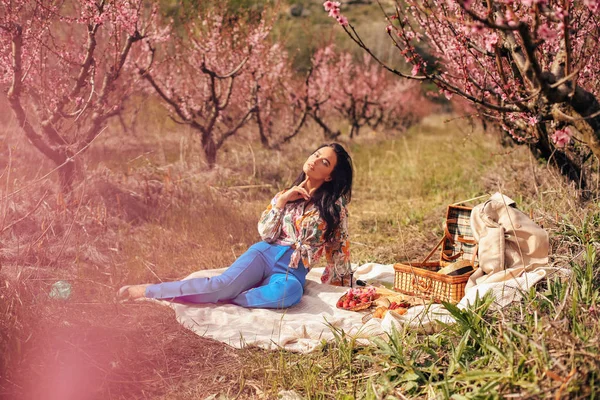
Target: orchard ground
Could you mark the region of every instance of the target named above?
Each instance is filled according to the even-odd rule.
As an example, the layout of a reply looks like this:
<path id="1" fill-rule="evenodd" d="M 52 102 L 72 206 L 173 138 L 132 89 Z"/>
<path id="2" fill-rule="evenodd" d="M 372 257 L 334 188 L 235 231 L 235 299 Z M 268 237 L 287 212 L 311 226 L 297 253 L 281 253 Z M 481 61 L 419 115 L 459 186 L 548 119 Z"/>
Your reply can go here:
<path id="1" fill-rule="evenodd" d="M 551 264 L 573 269 L 571 278 L 553 276 L 526 295 L 524 301 L 499 312 L 490 309 L 486 301 L 458 316 L 459 323 L 431 336 L 401 331 L 386 340 L 361 348 L 339 331 L 337 341 L 308 356 L 250 348 L 236 351 L 223 344 L 197 336 L 178 324 L 171 309 L 149 303 L 118 304 L 113 297 L 120 285 L 182 278 L 193 271 L 226 266 L 259 238 L 255 227 L 259 215 L 274 193 L 292 181 L 302 161 L 319 140 L 306 135 L 277 151 L 267 151 L 248 141 L 232 141 L 221 151 L 216 169 L 207 171 L 190 136 L 171 136 L 166 140 L 100 141 L 90 150 L 89 174 L 68 199 L 49 189 L 54 183 L 45 180 L 27 188 L 23 183 L 40 174 L 27 163 L 19 163 L 34 151 L 16 140 L 12 154 L 16 180 L 6 181 L 6 193 L 21 189 L 23 207 L 33 207 L 43 198 L 38 210 L 23 221 L 22 234 L 34 226 L 46 234 L 37 240 L 13 235 L 3 243 L 3 253 L 0 351 L 3 355 L 0 392 L 3 398 L 93 399 L 120 398 L 196 399 L 201 398 L 276 398 L 284 390 L 304 398 L 466 398 L 471 397 L 590 398 L 598 392 L 600 364 L 598 321 L 599 280 L 597 251 L 600 239 L 600 212 L 597 199 L 584 203 L 554 170 L 534 160 L 526 148 L 498 146 L 498 137 L 464 120 L 441 115 L 428 118 L 399 137 L 366 131 L 347 145 L 354 156 L 356 175 L 350 219 L 352 258 L 355 263 L 415 260 L 427 254 L 441 235 L 446 205 L 493 191 L 505 192 L 551 234 Z M 67 300 L 51 299 L 48 294 L 59 279 L 70 282 L 73 292 Z M 11 203 L 5 200 L 1 207 L 5 216 Z"/>

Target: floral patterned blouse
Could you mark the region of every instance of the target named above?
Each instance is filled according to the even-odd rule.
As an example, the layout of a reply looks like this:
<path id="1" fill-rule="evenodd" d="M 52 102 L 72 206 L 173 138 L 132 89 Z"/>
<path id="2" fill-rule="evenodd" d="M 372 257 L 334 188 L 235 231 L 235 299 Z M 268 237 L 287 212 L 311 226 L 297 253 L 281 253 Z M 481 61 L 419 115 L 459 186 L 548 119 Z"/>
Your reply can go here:
<path id="1" fill-rule="evenodd" d="M 348 217 L 347 207 L 342 197 L 335 202 L 340 212 L 340 222 L 329 242 L 325 242 L 324 236 L 326 228 L 326 223 L 320 216 L 317 207 L 312 203 L 308 204 L 304 201 L 290 202 L 282 209 L 276 207 L 276 201 L 283 191 L 276 194 L 267 208 L 262 214 L 258 224 L 258 230 L 261 237 L 265 242 L 294 246 L 295 250 L 291 255 L 290 268 L 297 268 L 300 260 L 309 271 L 325 253 L 327 264 L 321 278 L 322 283 L 329 283 L 338 284 L 350 281 L 350 256 L 347 221 Z"/>

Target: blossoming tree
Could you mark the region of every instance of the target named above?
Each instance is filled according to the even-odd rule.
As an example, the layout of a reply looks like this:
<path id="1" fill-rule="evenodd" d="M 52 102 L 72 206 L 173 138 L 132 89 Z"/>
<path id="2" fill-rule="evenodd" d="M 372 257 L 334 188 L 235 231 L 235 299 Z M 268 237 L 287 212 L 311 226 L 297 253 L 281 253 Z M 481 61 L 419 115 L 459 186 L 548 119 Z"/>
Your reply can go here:
<path id="1" fill-rule="evenodd" d="M 149 35 L 158 40 L 165 34 L 153 30 L 157 9 L 147 9 L 140 0 L 79 0 L 68 2 L 57 0 L 1 0 L 0 5 L 0 75 L 0 86 L 6 91 L 9 103 L 19 125 L 29 141 L 43 154 L 57 165 L 62 189 L 68 191 L 72 185 L 76 170 L 75 156 L 86 150 L 106 125 L 108 120 L 119 113 L 124 101 L 132 89 L 132 82 L 123 78 L 136 44 Z"/>
<path id="2" fill-rule="evenodd" d="M 518 142 L 526 144 L 538 155 L 555 163 L 572 179 L 585 185 L 581 172 L 582 164 L 593 154 L 600 158 L 600 69 L 600 21 L 598 0 L 526 0 L 504 1 L 482 0 L 408 0 L 396 3 L 394 11 L 386 14 L 389 24 L 386 29 L 392 42 L 412 68 L 410 72 L 398 70 L 380 60 L 363 41 L 356 30 L 340 12 L 340 3 L 329 1 L 324 2 L 325 10 L 338 21 L 353 40 L 388 70 L 403 78 L 432 82 L 448 97 L 456 95 L 468 100 L 476 107 L 477 115 L 494 121 Z M 423 55 L 423 47 L 432 57 L 428 61 Z"/>
<path id="3" fill-rule="evenodd" d="M 254 48 L 255 56 L 250 67 L 252 78 L 256 83 L 253 99 L 254 109 L 254 117 L 258 129 L 261 142 L 265 147 L 275 147 L 290 140 L 298 134 L 304 126 L 307 120 L 308 110 L 307 89 L 311 73 L 305 79 L 301 79 L 294 73 L 287 53 L 282 47 L 281 43 L 272 43 L 265 41 Z"/>
<path id="4" fill-rule="evenodd" d="M 381 68 L 368 55 L 364 56 L 362 62 L 354 62 L 350 53 L 342 53 L 339 58 L 338 67 L 340 79 L 337 95 L 334 100 L 334 107 L 350 124 L 351 128 L 350 133 L 351 138 L 359 134 L 361 127 L 366 126 L 376 129 L 382 124 L 389 128 L 402 129 L 414 122 L 410 119 L 417 117 L 418 111 L 412 112 L 408 105 L 417 106 L 416 101 L 421 98 L 419 85 L 413 82 L 400 82 L 392 80 L 389 72 Z M 419 110 L 427 111 L 428 107 L 423 107 Z"/>
<path id="5" fill-rule="evenodd" d="M 361 127 L 368 126 L 376 130 L 381 124 L 390 129 L 402 129 L 411 124 L 414 118 L 418 118 L 420 111 L 427 111 L 429 107 L 421 107 L 419 111 L 412 112 L 407 104 L 421 100 L 419 84 L 415 82 L 400 82 L 394 79 L 392 74 L 381 68 L 367 55 L 360 61 L 354 60 L 352 54 L 345 52 L 341 53 L 336 51 L 335 46 L 331 45 L 318 50 L 313 57 L 314 79 L 309 80 L 310 87 L 308 100 L 309 114 L 324 130 L 326 134 L 332 132 L 325 120 L 325 116 L 337 115 L 347 121 L 350 126 L 349 137 L 353 137 L 359 134 Z"/>
<path id="6" fill-rule="evenodd" d="M 268 80 L 262 67 L 265 62 L 270 62 L 275 69 L 280 60 L 275 58 L 261 59 L 268 51 L 263 44 L 273 25 L 267 18 L 257 23 L 242 26 L 238 21 L 233 22 L 224 20 L 223 16 L 211 11 L 200 24 L 192 23 L 187 24 L 186 34 L 174 39 L 172 44 L 155 47 L 152 42 L 148 42 L 149 62 L 140 65 L 139 73 L 163 100 L 173 119 L 177 122 L 188 125 L 198 132 L 207 164 L 211 169 L 215 164 L 218 151 L 226 141 L 250 121 L 259 106 L 263 107 L 262 119 L 267 118 L 265 113 L 269 106 L 267 90 L 271 87 L 267 84 L 261 87 L 261 83 Z M 277 71 L 269 70 L 271 74 Z"/>

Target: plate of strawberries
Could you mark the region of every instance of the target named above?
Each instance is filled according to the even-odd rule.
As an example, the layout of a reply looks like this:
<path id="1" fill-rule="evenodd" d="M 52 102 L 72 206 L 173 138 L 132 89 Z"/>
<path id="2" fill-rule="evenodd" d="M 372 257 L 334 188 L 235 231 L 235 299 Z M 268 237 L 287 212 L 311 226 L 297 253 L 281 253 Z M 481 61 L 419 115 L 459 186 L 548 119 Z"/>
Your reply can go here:
<path id="1" fill-rule="evenodd" d="M 378 297 L 375 287 L 364 287 L 362 288 L 351 288 L 343 295 L 339 299 L 336 304 L 337 308 L 343 309 L 351 311 L 357 311 L 364 310 L 372 306 L 374 300 Z"/>

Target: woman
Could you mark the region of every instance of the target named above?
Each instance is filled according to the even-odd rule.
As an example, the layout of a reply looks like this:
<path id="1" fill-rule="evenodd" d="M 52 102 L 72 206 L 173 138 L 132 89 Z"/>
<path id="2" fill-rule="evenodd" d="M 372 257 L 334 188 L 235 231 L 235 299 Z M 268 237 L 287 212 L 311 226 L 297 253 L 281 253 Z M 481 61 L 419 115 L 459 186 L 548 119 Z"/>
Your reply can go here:
<path id="1" fill-rule="evenodd" d="M 219 276 L 208 278 L 195 278 L 167 283 L 126 286 L 119 291 L 119 297 L 134 299 L 138 298 L 173 299 L 193 303 L 213 303 L 224 301 L 250 308 L 287 308 L 299 302 L 302 296 L 305 279 L 309 269 L 325 254 L 327 265 L 321 279 L 323 283 L 343 285 L 345 276 L 350 280 L 349 242 L 347 228 L 347 205 L 351 199 L 353 171 L 351 158 L 341 145 L 334 143 L 319 147 L 305 162 L 302 172 L 290 188 L 275 195 L 259 221 L 258 228 L 262 241 L 253 245 Z"/>

